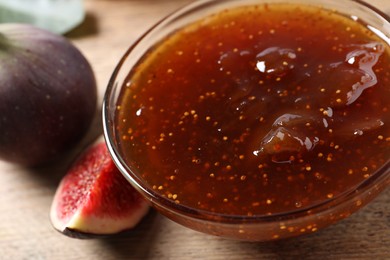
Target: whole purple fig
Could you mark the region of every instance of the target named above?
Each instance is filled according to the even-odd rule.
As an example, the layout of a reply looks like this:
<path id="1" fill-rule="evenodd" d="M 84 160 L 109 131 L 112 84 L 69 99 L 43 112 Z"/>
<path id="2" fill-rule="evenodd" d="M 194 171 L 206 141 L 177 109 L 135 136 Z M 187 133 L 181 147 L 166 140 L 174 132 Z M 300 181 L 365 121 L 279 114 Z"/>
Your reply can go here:
<path id="1" fill-rule="evenodd" d="M 23 24 L 0 24 L 0 159 L 27 166 L 36 166 L 49 161 L 75 146 L 86 133 L 96 112 L 97 94 L 96 82 L 91 66 L 81 52 L 66 38 L 32 26 Z"/>

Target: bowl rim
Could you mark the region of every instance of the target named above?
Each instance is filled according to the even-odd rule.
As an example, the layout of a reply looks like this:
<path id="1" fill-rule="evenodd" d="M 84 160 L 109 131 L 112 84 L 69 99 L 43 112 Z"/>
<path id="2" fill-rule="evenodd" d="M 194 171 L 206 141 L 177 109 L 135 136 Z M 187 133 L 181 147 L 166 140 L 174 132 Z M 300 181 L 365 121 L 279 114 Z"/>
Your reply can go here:
<path id="1" fill-rule="evenodd" d="M 129 56 L 136 47 L 150 34 L 162 27 L 167 23 L 174 21 L 196 8 L 200 8 L 208 4 L 218 2 L 238 2 L 238 0 L 229 0 L 225 1 L 213 0 L 197 0 L 185 5 L 169 14 L 158 21 L 141 35 L 126 51 L 117 64 L 109 80 L 102 104 L 102 112 L 103 134 L 110 154 L 115 164 L 126 179 L 152 203 L 163 209 L 178 215 L 198 219 L 214 222 L 221 222 L 227 224 L 244 223 L 254 223 L 287 220 L 296 218 L 310 214 L 322 213 L 334 210 L 335 207 L 339 207 L 353 199 L 370 192 L 373 187 L 382 190 L 390 185 L 390 158 L 375 172 L 367 179 L 332 198 L 324 200 L 314 204 L 294 210 L 267 215 L 237 215 L 213 212 L 192 207 L 176 203 L 143 184 L 141 178 L 134 174 L 131 168 L 122 157 L 116 144 L 115 134 L 111 127 L 113 124 L 110 119 L 111 110 L 112 105 L 110 101 L 117 86 L 117 77 Z M 332 0 L 328 2 L 341 2 L 350 3 L 365 8 L 374 14 L 377 15 L 388 23 L 390 35 L 390 16 L 368 3 L 362 0 Z M 274 2 L 272 0 L 261 0 L 261 4 Z M 314 0 L 313 4 L 323 0 Z M 377 187 L 379 183 L 383 184 L 383 187 Z M 302 2 L 302 0 L 294 0 L 293 2 Z M 287 0 L 284 2 L 288 3 L 291 2 Z"/>

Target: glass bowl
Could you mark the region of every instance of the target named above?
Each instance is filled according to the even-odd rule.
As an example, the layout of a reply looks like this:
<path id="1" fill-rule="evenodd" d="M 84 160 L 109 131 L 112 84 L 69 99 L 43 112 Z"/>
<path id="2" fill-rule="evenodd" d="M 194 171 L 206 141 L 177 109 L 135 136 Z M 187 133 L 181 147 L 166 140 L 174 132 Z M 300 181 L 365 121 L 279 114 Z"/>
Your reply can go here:
<path id="1" fill-rule="evenodd" d="M 390 167 L 388 143 L 385 152 L 385 161 L 376 171 L 359 183 L 334 196 L 328 196 L 328 198 L 308 206 L 282 212 L 263 214 L 231 214 L 208 210 L 182 204 L 175 201 L 175 195 L 167 196 L 160 193 L 159 189 L 150 185 L 143 179 L 142 174 L 132 162 L 133 158 L 127 158 L 121 147 L 122 137 L 118 130 L 117 110 L 119 109 L 118 101 L 121 97 L 121 89 L 132 87 L 129 78 L 129 73 L 144 59 L 144 55 L 154 48 L 156 44 L 185 26 L 222 10 L 248 5 L 271 5 L 279 3 L 289 3 L 316 6 L 329 10 L 333 10 L 354 20 L 363 22 L 367 28 L 382 39 L 384 44 L 390 44 L 390 20 L 386 15 L 373 7 L 361 1 L 345 0 L 231 0 L 222 1 L 205 0 L 193 2 L 165 18 L 150 29 L 130 47 L 118 64 L 109 83 L 103 103 L 103 113 L 104 135 L 111 154 L 117 166 L 130 183 L 161 213 L 174 221 L 192 229 L 209 234 L 233 239 L 251 241 L 266 241 L 313 233 L 327 226 L 347 217 L 368 203 L 390 184 Z M 201 190 L 201 185 L 194 188 Z"/>

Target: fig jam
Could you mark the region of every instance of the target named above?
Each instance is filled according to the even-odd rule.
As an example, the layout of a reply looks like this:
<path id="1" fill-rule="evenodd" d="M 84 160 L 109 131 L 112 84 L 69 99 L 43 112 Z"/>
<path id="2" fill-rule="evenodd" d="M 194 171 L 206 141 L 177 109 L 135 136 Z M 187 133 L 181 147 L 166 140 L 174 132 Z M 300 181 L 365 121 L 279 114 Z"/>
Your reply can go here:
<path id="1" fill-rule="evenodd" d="M 322 8 L 274 4 L 241 7 L 220 12 L 180 29 L 154 46 L 130 72 L 121 92 L 116 111 L 117 141 L 127 163 L 149 188 L 176 203 L 202 211 L 231 215 L 250 216 L 271 215 L 306 209 L 352 191 L 390 161 L 390 64 L 389 45 L 362 22 Z"/>

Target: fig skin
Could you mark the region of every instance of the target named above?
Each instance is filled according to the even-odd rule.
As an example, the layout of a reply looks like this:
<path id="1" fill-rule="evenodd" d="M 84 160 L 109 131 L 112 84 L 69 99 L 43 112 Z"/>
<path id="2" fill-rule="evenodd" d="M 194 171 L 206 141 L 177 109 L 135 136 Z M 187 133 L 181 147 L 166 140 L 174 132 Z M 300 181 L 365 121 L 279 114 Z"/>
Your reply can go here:
<path id="1" fill-rule="evenodd" d="M 24 24 L 0 24 L 0 159 L 26 166 L 37 166 L 52 160 L 76 145 L 87 132 L 96 112 L 97 96 L 96 82 L 91 66 L 81 52 L 69 41 L 63 37 L 33 26 Z"/>

